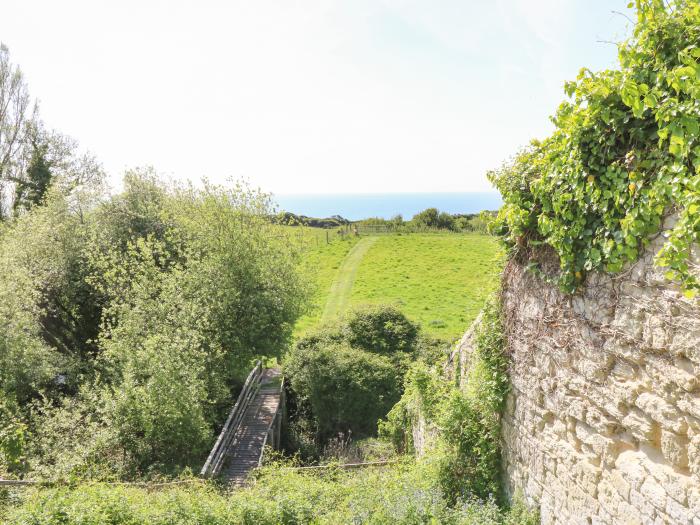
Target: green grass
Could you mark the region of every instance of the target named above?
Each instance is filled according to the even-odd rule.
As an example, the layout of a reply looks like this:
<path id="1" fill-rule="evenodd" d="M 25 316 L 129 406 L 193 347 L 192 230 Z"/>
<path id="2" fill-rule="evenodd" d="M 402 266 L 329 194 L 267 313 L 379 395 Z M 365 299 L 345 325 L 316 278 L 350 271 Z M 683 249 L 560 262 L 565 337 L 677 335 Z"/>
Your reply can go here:
<path id="1" fill-rule="evenodd" d="M 29 525 L 71 524 L 78 525 L 124 525 L 147 524 L 155 525 L 234 524 L 256 525 L 291 524 L 339 524 L 362 523 L 378 525 L 432 523 L 460 525 L 532 525 L 537 522 L 534 516 L 527 516 L 521 508 L 509 512 L 500 510 L 493 502 L 461 504 L 451 509 L 433 481 L 436 466 L 407 460 L 384 468 L 371 468 L 354 471 L 329 470 L 317 473 L 306 473 L 273 466 L 263 469 L 253 487 L 228 491 L 211 483 L 151 491 L 133 486 L 111 486 L 103 484 L 89 484 L 72 487 L 28 489 L 19 500 L 4 509 L 0 498 L 0 522 Z"/>
<path id="2" fill-rule="evenodd" d="M 317 286 L 310 312 L 297 323 L 294 335 L 299 336 L 340 314 L 353 305 L 388 303 L 396 305 L 409 317 L 420 324 L 427 334 L 446 339 L 455 339 L 465 331 L 481 309 L 486 298 L 497 285 L 499 248 L 495 239 L 489 236 L 477 234 L 420 233 L 371 237 L 351 238 L 326 244 L 324 231 L 307 227 L 309 238 L 320 235 L 323 242 L 310 244 L 306 256 L 307 271 L 311 272 Z"/>
<path id="3" fill-rule="evenodd" d="M 346 310 L 350 300 L 352 289 L 358 269 L 364 257 L 378 238 L 376 237 L 366 237 L 359 240 L 347 254 L 338 270 L 329 290 L 321 321 L 324 322 L 330 321 Z"/>
<path id="4" fill-rule="evenodd" d="M 329 234 L 330 243 L 326 244 L 325 230 L 314 228 L 305 228 L 305 236 L 304 269 L 311 277 L 315 286 L 308 313 L 297 321 L 294 331 L 294 336 L 298 337 L 319 324 L 333 282 L 345 258 L 359 239 L 355 237 L 348 237 L 340 240 L 332 229 Z"/>
<path id="5" fill-rule="evenodd" d="M 351 304 L 376 303 L 389 303 L 397 305 L 409 318 L 420 323 L 425 332 L 438 337 L 449 339 L 457 338 L 466 330 L 483 306 L 485 300 L 497 285 L 499 266 L 498 262 L 499 248 L 495 239 L 489 236 L 476 234 L 410 234 L 398 236 L 381 236 L 364 257 L 358 269 L 351 295 Z"/>

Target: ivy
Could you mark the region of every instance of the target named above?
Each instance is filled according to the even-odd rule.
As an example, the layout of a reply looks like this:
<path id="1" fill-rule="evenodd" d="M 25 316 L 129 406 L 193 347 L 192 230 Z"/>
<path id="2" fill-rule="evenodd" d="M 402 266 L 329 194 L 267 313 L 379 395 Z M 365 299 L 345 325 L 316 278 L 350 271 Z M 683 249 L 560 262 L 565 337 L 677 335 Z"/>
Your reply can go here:
<path id="1" fill-rule="evenodd" d="M 492 227 L 515 252 L 548 244 L 559 257 L 561 271 L 557 279 L 562 289 L 572 293 L 582 284 L 587 273 L 597 269 L 619 273 L 627 263 L 635 261 L 660 229 L 666 216 L 674 212 L 679 218 L 668 233 L 666 242 L 656 257 L 656 263 L 667 268 L 666 277 L 679 281 L 686 295 L 693 297 L 700 289 L 700 282 L 691 262 L 691 251 L 700 238 L 700 3 L 688 0 L 636 0 L 637 21 L 632 38 L 619 45 L 620 69 L 595 73 L 582 69 L 576 80 L 564 86 L 569 99 L 561 104 L 552 120 L 555 126 L 553 134 L 541 142 L 535 141 L 501 169 L 489 173 L 489 178 L 503 194 L 504 205 Z"/>

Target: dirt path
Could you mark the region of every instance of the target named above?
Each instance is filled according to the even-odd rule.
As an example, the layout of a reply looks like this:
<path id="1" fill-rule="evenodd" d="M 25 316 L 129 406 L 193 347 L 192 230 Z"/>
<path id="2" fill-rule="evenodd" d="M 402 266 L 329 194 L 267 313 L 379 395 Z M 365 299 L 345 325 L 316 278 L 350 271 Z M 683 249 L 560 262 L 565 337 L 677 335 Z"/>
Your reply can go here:
<path id="1" fill-rule="evenodd" d="M 364 256 L 377 240 L 378 236 L 362 238 L 348 253 L 342 263 L 332 284 L 321 319 L 322 323 L 328 322 L 343 312 L 347 307 L 349 303 L 352 287 L 356 276 L 357 270 Z"/>

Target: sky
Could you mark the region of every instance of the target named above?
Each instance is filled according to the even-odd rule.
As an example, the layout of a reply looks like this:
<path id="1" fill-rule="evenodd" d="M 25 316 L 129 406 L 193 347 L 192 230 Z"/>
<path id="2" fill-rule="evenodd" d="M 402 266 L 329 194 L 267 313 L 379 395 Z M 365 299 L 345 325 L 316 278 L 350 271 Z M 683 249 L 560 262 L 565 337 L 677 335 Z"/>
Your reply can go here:
<path id="1" fill-rule="evenodd" d="M 628 37 L 633 13 L 625 7 L 627 0 L 219 0 L 3 0 L 0 41 L 9 47 L 12 60 L 21 67 L 46 124 L 75 138 L 102 162 L 115 189 L 126 169 L 151 165 L 165 177 L 218 182 L 240 178 L 273 193 L 347 193 L 490 191 L 485 172 L 499 166 L 533 138 L 542 138 L 553 130 L 549 118 L 563 99 L 563 82 L 574 78 L 581 67 L 597 70 L 616 66 L 616 43 Z"/>

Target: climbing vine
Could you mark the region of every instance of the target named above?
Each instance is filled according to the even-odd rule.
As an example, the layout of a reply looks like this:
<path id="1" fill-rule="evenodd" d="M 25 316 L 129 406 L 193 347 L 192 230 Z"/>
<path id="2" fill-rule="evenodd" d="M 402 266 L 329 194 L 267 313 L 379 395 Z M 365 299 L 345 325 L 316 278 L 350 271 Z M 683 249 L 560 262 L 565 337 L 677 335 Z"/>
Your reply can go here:
<path id="1" fill-rule="evenodd" d="M 676 214 L 677 219 L 656 259 L 656 263 L 667 268 L 666 277 L 680 282 L 686 295 L 693 297 L 700 289 L 700 283 L 692 261 L 692 250 L 700 235 L 700 4 L 690 0 L 636 0 L 637 20 L 633 36 L 619 46 L 620 69 L 595 73 L 583 68 L 575 80 L 564 85 L 568 100 L 561 104 L 553 119 L 555 132 L 544 141 L 535 141 L 501 169 L 489 173 L 489 178 L 503 194 L 504 205 L 492 227 L 516 251 L 548 245 L 557 253 L 560 263 L 559 285 L 566 291 L 575 292 L 591 270 L 621 271 L 626 263 L 635 261 L 661 227 L 666 215 Z"/>

